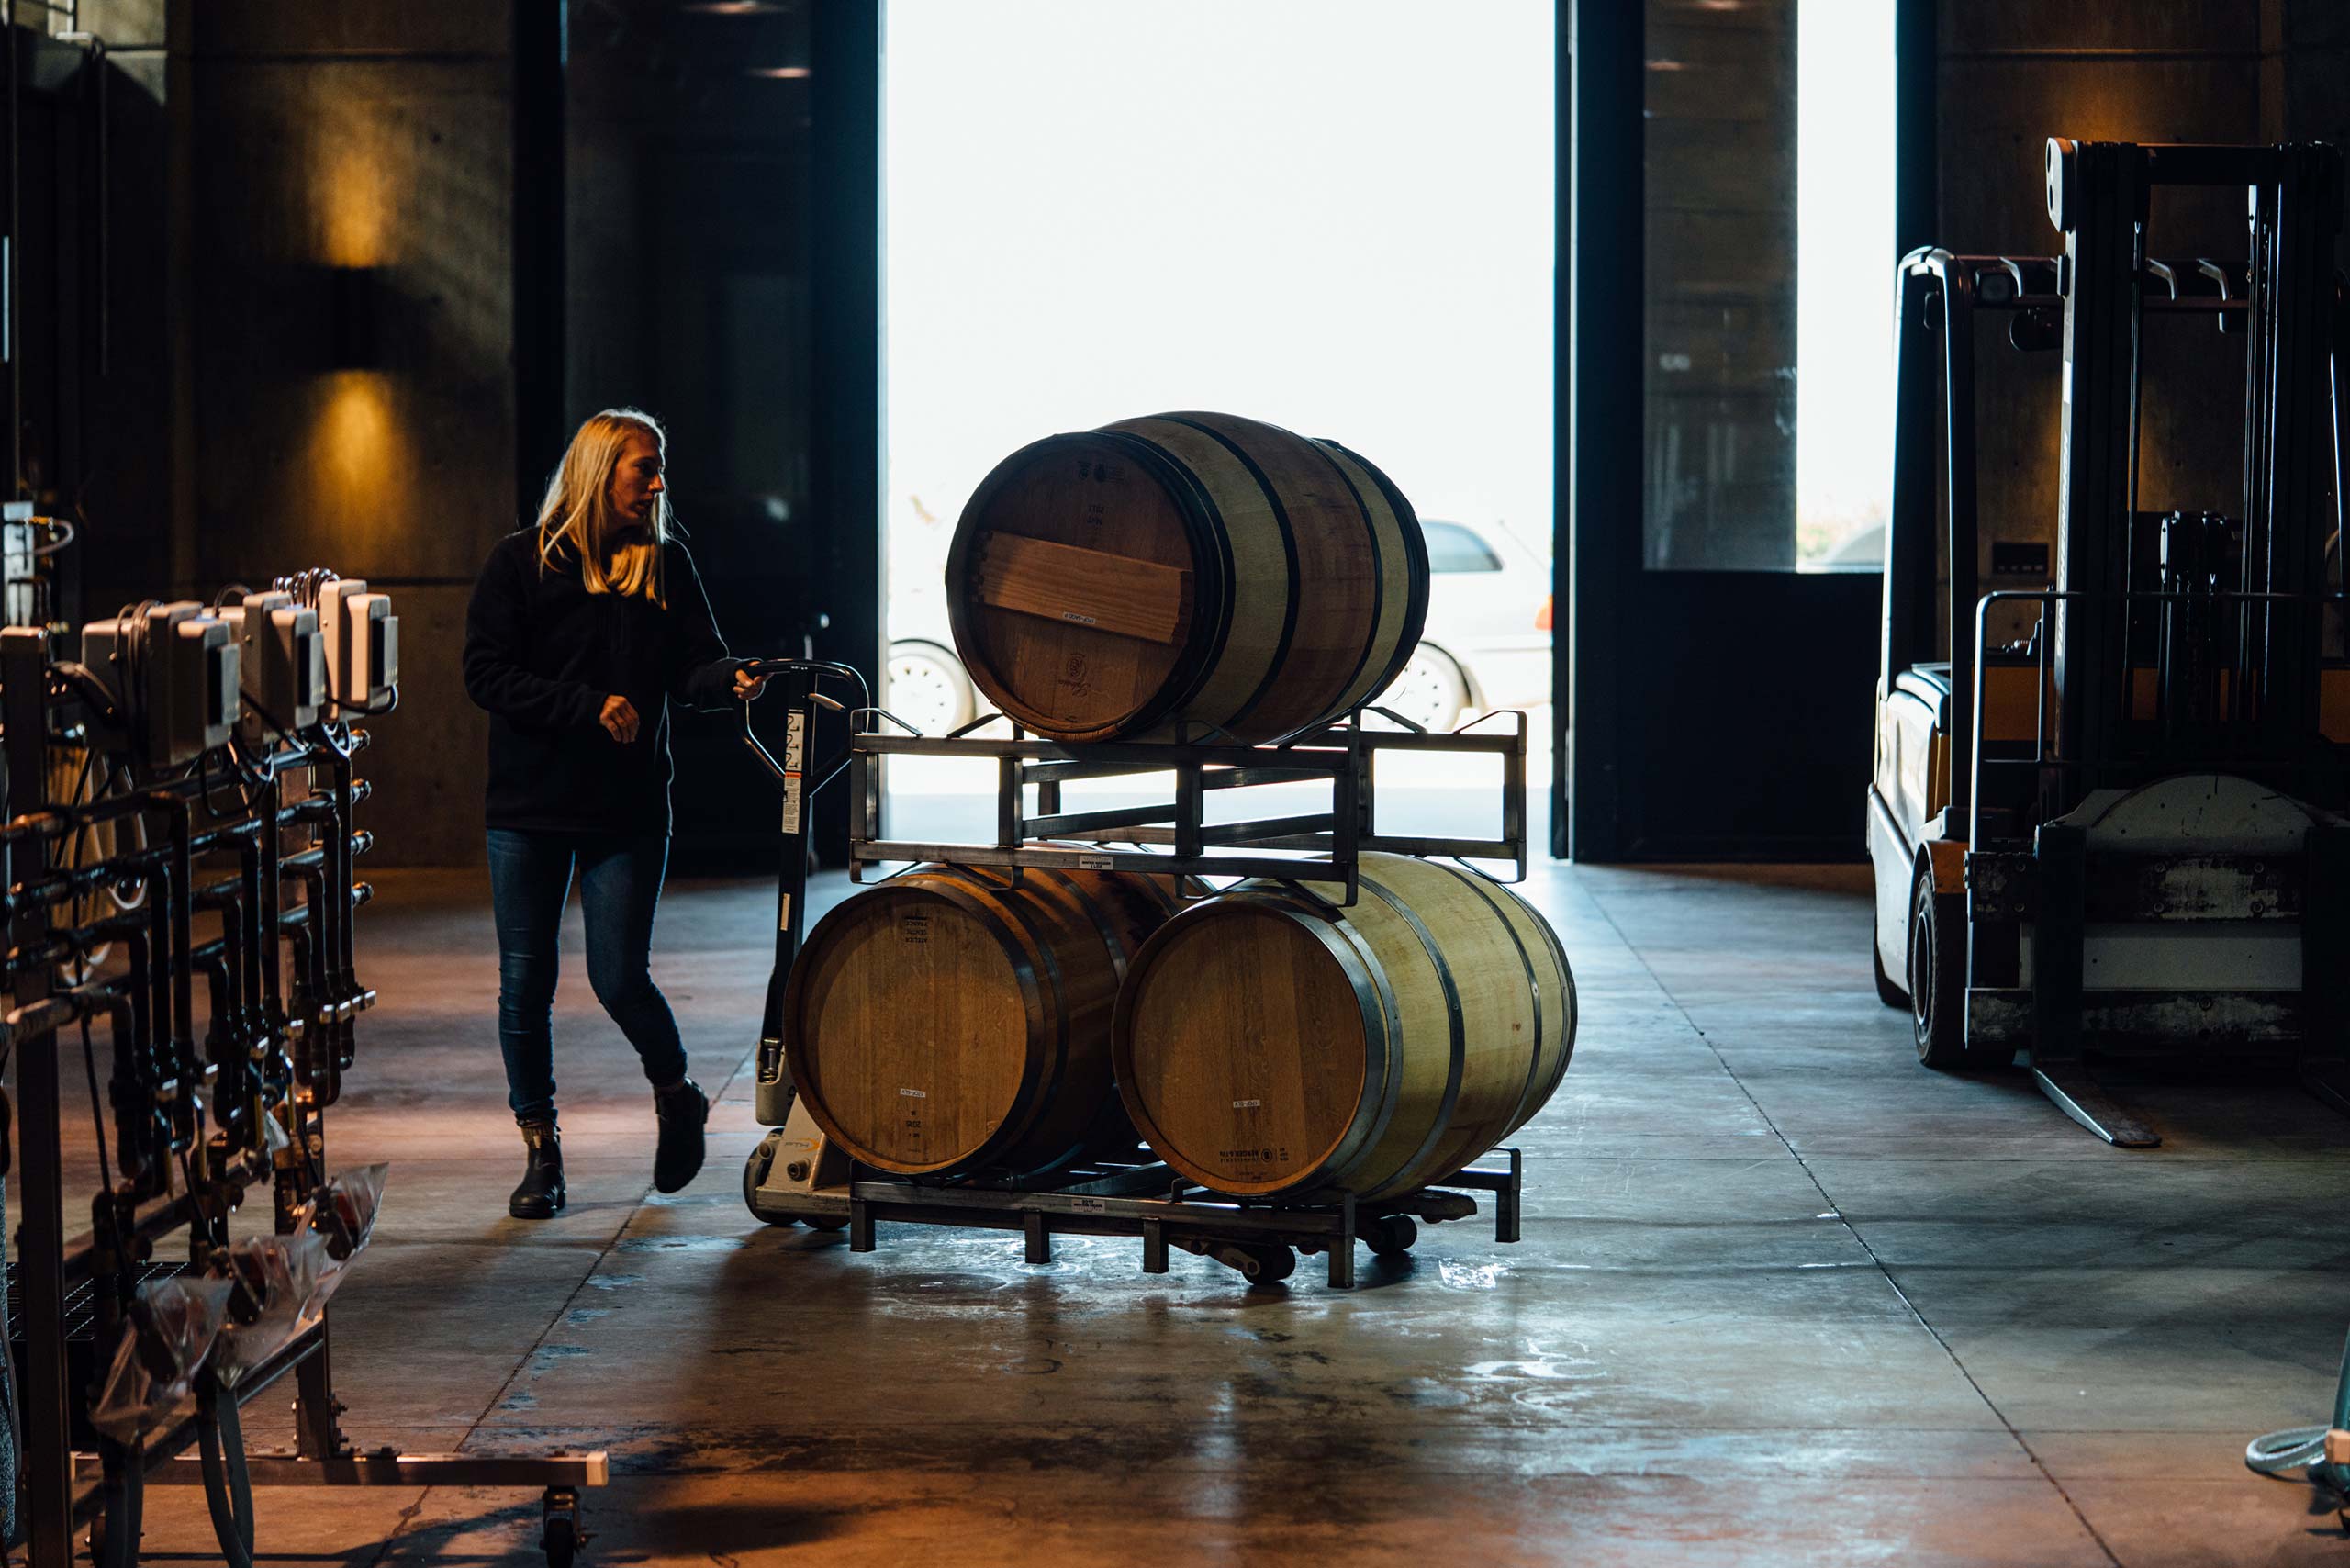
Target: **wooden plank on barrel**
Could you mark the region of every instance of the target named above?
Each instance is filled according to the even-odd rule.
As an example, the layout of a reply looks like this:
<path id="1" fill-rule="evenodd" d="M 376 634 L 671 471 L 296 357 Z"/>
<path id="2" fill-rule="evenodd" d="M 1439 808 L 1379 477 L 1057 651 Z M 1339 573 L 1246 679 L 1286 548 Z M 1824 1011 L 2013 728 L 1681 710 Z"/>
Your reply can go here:
<path id="1" fill-rule="evenodd" d="M 970 579 L 974 595 L 982 603 L 1046 619 L 1066 622 L 1110 633 L 1165 644 L 1180 642 L 1191 613 L 1192 574 L 1186 569 L 1016 534 L 991 532 L 979 536 Z"/>

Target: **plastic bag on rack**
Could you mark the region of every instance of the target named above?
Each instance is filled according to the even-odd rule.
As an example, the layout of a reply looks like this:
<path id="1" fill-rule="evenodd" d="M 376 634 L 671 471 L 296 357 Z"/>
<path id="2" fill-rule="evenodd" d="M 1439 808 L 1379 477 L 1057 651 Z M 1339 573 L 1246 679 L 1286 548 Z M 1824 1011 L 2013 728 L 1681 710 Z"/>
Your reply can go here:
<path id="1" fill-rule="evenodd" d="M 227 1320 L 212 1356 L 212 1372 L 223 1386 L 233 1388 L 245 1373 L 277 1353 L 314 1322 L 322 1307 L 325 1275 L 331 1267 L 325 1238 L 305 1228 L 291 1236 L 262 1236 L 240 1242 L 223 1253 L 218 1268 L 234 1287 Z"/>
<path id="2" fill-rule="evenodd" d="M 193 1381 L 216 1344 L 234 1286 L 228 1279 L 182 1275 L 141 1284 L 91 1414 L 92 1424 L 104 1434 L 125 1445 L 132 1445 L 193 1399 Z"/>
<path id="3" fill-rule="evenodd" d="M 371 1236 L 388 1176 L 388 1163 L 379 1163 L 340 1172 L 320 1187 L 308 1204 L 308 1227 L 323 1237 L 336 1272 L 364 1246 Z"/>

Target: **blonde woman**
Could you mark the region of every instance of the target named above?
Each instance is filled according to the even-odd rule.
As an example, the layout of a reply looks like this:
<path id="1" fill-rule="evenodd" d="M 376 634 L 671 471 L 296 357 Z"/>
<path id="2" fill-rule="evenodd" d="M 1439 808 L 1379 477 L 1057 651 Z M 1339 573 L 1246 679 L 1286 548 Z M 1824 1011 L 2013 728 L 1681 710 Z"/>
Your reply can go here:
<path id="1" fill-rule="evenodd" d="M 654 1185 L 664 1193 L 682 1189 L 701 1167 L 708 1101 L 691 1077 L 672 1010 L 648 973 L 650 941 L 670 834 L 668 704 L 707 708 L 756 696 L 764 685 L 726 655 L 697 571 L 671 525 L 665 481 L 666 433 L 651 415 L 625 408 L 598 413 L 581 425 L 547 487 L 536 524 L 502 539 L 483 568 L 469 605 L 463 671 L 469 696 L 491 715 L 487 812 L 488 862 L 500 959 L 498 1029 L 512 1109 L 526 1145 L 526 1172 L 509 1200 L 516 1218 L 550 1218 L 565 1207 L 565 1193 L 554 1099 L 551 1007 L 558 976 L 560 924 L 575 868 L 581 886 L 588 978 L 596 997 L 635 1048 L 654 1092 L 658 1130 Z"/>

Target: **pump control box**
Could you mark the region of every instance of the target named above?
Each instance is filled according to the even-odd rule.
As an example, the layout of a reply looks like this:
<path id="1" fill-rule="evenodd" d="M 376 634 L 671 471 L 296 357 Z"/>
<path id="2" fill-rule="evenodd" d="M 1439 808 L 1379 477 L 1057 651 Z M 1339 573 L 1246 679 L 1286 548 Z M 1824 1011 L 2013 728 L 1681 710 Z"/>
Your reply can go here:
<path id="1" fill-rule="evenodd" d="M 239 646 L 243 697 L 240 704 L 239 732 L 248 742 L 263 745 L 274 735 L 291 736 L 316 723 L 325 691 L 326 650 L 316 610 L 297 604 L 289 593 L 274 591 L 245 595 L 241 605 L 219 611 Z"/>
<path id="2" fill-rule="evenodd" d="M 328 686 L 325 705 L 333 716 L 343 717 L 383 710 L 397 682 L 398 619 L 391 613 L 389 596 L 367 592 L 364 579 L 339 578 L 324 584 L 318 597 L 319 628 L 325 644 Z"/>
<path id="3" fill-rule="evenodd" d="M 82 662 L 107 689 L 124 722 L 118 742 L 152 769 L 182 766 L 226 742 L 239 714 L 240 651 L 227 623 L 193 600 L 147 605 L 140 613 L 88 623 L 82 631 Z"/>

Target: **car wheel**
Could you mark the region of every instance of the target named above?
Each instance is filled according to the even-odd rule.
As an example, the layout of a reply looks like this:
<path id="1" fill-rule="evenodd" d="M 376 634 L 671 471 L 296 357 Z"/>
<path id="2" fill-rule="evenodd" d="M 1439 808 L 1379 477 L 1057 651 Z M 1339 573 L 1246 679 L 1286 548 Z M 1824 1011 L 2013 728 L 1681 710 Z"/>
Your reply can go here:
<path id="1" fill-rule="evenodd" d="M 975 693 L 965 669 L 957 657 L 934 644 L 922 642 L 894 643 L 890 649 L 885 705 L 890 712 L 926 736 L 942 736 L 968 722 L 975 716 Z"/>
<path id="2" fill-rule="evenodd" d="M 1467 681 L 1459 665 L 1445 652 L 1424 644 L 1414 652 L 1402 673 L 1385 691 L 1372 700 L 1375 706 L 1385 708 L 1428 731 L 1448 731 L 1457 723 L 1468 702 Z"/>

